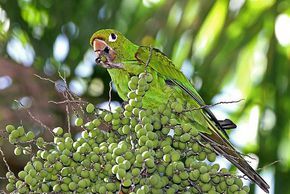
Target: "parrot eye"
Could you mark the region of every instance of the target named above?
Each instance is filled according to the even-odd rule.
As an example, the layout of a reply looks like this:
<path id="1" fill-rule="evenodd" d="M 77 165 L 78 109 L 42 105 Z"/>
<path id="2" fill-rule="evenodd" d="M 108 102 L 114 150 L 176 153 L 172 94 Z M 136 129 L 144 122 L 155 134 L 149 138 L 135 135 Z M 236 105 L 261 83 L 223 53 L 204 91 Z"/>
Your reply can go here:
<path id="1" fill-rule="evenodd" d="M 117 39 L 117 35 L 113 33 L 111 33 L 109 37 L 109 42 L 115 42 Z"/>

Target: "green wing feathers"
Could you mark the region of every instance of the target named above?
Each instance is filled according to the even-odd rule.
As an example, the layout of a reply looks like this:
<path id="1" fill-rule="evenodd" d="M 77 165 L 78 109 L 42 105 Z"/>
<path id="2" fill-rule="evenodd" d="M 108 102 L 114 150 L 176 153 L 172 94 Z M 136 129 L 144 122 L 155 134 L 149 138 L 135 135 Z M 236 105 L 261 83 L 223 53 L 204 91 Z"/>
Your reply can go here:
<path id="1" fill-rule="evenodd" d="M 196 104 L 196 108 L 203 106 L 202 110 L 202 114 L 206 117 L 210 117 L 214 121 L 217 126 L 222 132 L 224 137 L 229 138 L 224 129 L 235 128 L 237 126 L 233 122 L 226 118 L 226 123 L 225 128 L 221 125 L 221 121 L 217 120 L 217 119 L 208 107 L 206 107 L 204 102 L 191 83 L 179 69 L 177 69 L 170 59 L 166 57 L 166 55 L 157 49 L 149 47 L 144 46 L 140 46 L 135 56 L 138 60 L 146 65 L 148 65 L 166 79 L 170 81 L 179 87 L 186 93 L 194 100 Z"/>
<path id="2" fill-rule="evenodd" d="M 200 111 L 203 116 L 203 122 L 198 122 L 202 124 L 206 123 L 209 130 L 205 132 L 200 133 L 203 139 L 211 144 L 214 150 L 218 153 L 223 156 L 233 164 L 241 171 L 246 175 L 254 182 L 260 186 L 265 192 L 268 192 L 269 186 L 255 171 L 237 151 L 233 147 L 230 143 L 227 138 L 228 137 L 224 129 L 235 128 L 236 126 L 233 122 L 228 119 L 221 121 L 217 120 L 217 119 L 207 106 L 206 108 L 204 102 L 188 79 L 184 75 L 180 70 L 175 67 L 171 60 L 166 57 L 163 53 L 156 49 L 149 47 L 141 46 L 135 55 L 136 59 L 141 63 L 148 66 L 156 71 L 159 75 L 164 77 L 165 80 L 169 80 L 185 92 L 189 96 L 194 100 L 193 103 L 198 108 L 202 107 L 202 111 Z M 197 119 L 194 117 L 193 121 Z M 227 128 L 226 126 L 232 126 Z M 221 123 L 225 123 L 224 125 Z"/>
<path id="3" fill-rule="evenodd" d="M 194 95 L 198 102 L 204 104 L 203 100 L 202 99 L 196 91 L 192 85 L 182 72 L 174 66 L 170 59 L 166 57 L 166 55 L 157 49 L 144 46 L 140 46 L 135 56 L 138 60 L 140 60 L 146 64 L 147 60 L 149 60 L 149 64 L 147 64 L 161 75 L 173 81 L 177 82 L 187 88 L 191 91 L 192 95 Z"/>

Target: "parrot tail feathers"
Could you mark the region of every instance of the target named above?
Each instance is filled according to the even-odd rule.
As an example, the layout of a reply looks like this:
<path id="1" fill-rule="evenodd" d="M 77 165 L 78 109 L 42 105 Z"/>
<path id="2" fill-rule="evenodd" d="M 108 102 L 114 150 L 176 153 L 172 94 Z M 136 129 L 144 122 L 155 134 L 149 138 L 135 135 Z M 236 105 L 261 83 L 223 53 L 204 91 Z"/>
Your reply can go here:
<path id="1" fill-rule="evenodd" d="M 252 181 L 256 184 L 263 190 L 267 193 L 269 193 L 269 186 L 261 176 L 255 171 L 239 153 L 232 147 L 228 141 L 213 131 L 212 134 L 209 134 L 201 133 L 202 138 L 206 141 L 210 143 L 213 148 L 216 152 L 224 157 L 234 165 Z"/>
<path id="2" fill-rule="evenodd" d="M 224 119 L 226 120 L 218 120 L 219 125 L 223 128 L 222 129 L 226 130 L 231 129 L 233 129 L 237 127 L 236 124 L 229 119 Z"/>

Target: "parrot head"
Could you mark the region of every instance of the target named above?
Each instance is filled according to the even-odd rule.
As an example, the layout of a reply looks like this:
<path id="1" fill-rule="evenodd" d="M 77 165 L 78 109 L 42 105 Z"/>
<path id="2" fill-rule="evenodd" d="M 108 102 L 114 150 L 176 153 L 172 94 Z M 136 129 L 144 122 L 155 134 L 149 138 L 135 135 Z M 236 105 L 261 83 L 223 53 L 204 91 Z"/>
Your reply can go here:
<path id="1" fill-rule="evenodd" d="M 101 64 L 103 67 L 108 69 L 115 68 L 122 69 L 123 67 L 123 62 L 125 61 L 129 61 L 134 59 L 134 54 L 138 48 L 138 47 L 127 39 L 119 32 L 115 30 L 111 29 L 103 29 L 96 32 L 92 35 L 90 39 L 90 43 L 93 48 L 93 49 L 97 56 L 96 61 L 97 64 Z"/>

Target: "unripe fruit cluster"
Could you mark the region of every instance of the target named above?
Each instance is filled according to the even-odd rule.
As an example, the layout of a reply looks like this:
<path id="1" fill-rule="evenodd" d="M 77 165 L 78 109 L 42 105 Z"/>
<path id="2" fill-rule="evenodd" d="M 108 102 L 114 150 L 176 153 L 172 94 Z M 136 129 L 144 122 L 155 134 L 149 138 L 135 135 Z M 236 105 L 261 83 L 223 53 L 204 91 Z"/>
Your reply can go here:
<path id="1" fill-rule="evenodd" d="M 124 106 L 117 108 L 114 112 L 97 110 L 93 104 L 87 104 L 86 112 L 91 115 L 95 114 L 94 119 L 87 121 L 80 117 L 76 119 L 75 125 L 85 128 L 80 138 L 75 139 L 61 127 L 53 128 L 54 142 L 45 142 L 42 137 L 35 138 L 32 132 L 26 133 L 22 126 L 16 128 L 12 125 L 7 125 L 6 130 L 9 134 L 10 143 L 16 145 L 15 154 L 19 155 L 25 152 L 20 143 L 35 142 L 38 148 L 37 152 L 20 172 L 16 176 L 11 172 L 6 173 L 9 182 L 5 188 L 10 192 L 23 193 L 34 192 L 38 193 L 49 192 L 62 192 L 111 194 L 118 192 L 136 194 L 154 193 L 158 194 L 163 193 L 173 194 L 178 193 L 224 193 L 243 194 L 249 192 L 249 186 L 243 186 L 242 180 L 217 164 L 212 163 L 216 160 L 216 154 L 212 150 L 211 146 L 201 139 L 198 128 L 189 121 L 185 119 L 188 112 L 184 111 L 191 107 L 173 94 L 167 102 L 153 109 L 145 109 L 142 105 L 142 99 L 150 87 L 153 77 L 150 73 L 146 72 L 137 76 L 133 76 L 128 84 L 130 90 L 127 95 L 128 99 Z M 110 130 L 102 130 L 104 126 Z"/>

